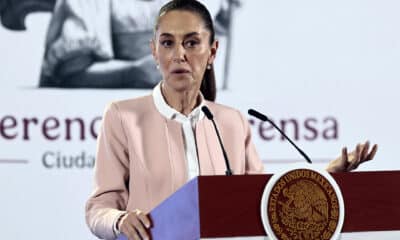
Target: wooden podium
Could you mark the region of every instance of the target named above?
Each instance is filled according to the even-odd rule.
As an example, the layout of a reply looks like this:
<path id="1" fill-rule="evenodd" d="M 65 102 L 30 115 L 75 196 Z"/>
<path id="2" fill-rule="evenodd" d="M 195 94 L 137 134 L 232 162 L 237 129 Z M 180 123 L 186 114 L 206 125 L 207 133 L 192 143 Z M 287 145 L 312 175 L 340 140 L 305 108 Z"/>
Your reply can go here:
<path id="1" fill-rule="evenodd" d="M 151 235 L 153 240 L 181 240 L 226 237 L 253 236 L 266 236 L 261 219 L 260 209 L 262 193 L 266 184 L 272 175 L 238 175 L 236 176 L 201 176 L 192 180 L 163 202 L 150 213 L 152 221 Z M 345 218 L 342 232 L 383 231 L 400 230 L 400 171 L 379 171 L 375 172 L 357 172 L 332 174 L 341 189 L 345 204 Z M 121 240 L 126 238 L 122 236 Z"/>

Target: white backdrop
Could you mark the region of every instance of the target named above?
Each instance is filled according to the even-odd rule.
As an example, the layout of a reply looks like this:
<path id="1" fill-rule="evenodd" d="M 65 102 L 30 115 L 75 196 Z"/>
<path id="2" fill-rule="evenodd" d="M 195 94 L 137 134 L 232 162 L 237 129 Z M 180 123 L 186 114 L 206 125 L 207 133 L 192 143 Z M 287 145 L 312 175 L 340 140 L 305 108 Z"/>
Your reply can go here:
<path id="1" fill-rule="evenodd" d="M 242 6 L 235 12 L 229 85 L 229 89 L 218 93 L 217 101 L 238 108 L 245 114 L 248 108 L 255 108 L 267 114 L 278 123 L 292 119 L 299 125 L 297 142 L 321 168 L 326 162 L 339 154 L 342 146 L 354 148 L 356 143 L 368 139 L 379 144 L 379 150 L 375 160 L 362 166 L 359 170 L 385 170 L 400 169 L 400 162 L 396 159 L 399 142 L 397 136 L 400 131 L 400 114 L 395 105 L 399 102 L 400 76 L 400 2 L 393 0 L 277 1 L 243 1 Z M 93 119 L 101 115 L 106 104 L 112 100 L 128 98 L 148 94 L 148 90 L 41 89 L 37 88 L 44 49 L 44 42 L 50 13 L 28 15 L 27 31 L 19 32 L 11 31 L 0 25 L 0 126 L 0 167 L 1 211 L 0 226 L 2 239 L 94 239 L 87 228 L 84 219 L 84 204 L 91 190 L 93 171 L 92 167 L 96 144 L 95 140 L 90 134 L 90 125 Z M 301 159 L 296 151 L 275 132 L 267 129 L 257 121 L 252 122 L 253 137 L 260 155 L 265 163 L 267 172 L 273 172 Z M 47 140 L 42 133 L 43 122 L 53 116 L 60 121 L 60 127 L 50 132 L 53 136 L 60 135 L 56 141 Z M 85 139 L 81 140 L 78 126 L 74 124 L 70 139 L 66 140 L 65 119 L 81 118 L 84 122 Z M 70 168 L 56 166 L 57 154 L 66 159 L 75 158 L 78 163 Z M 54 166 L 46 169 L 43 159 L 46 152 L 52 154 L 44 162 Z M 289 125 L 285 128 L 289 136 L 294 137 L 293 126 Z M 25 123 L 30 118 L 36 118 L 38 123 Z M 4 135 L 10 136 L 15 139 L 6 139 Z M 24 137 L 24 124 L 27 129 Z M 336 123 L 336 132 L 332 130 Z"/>

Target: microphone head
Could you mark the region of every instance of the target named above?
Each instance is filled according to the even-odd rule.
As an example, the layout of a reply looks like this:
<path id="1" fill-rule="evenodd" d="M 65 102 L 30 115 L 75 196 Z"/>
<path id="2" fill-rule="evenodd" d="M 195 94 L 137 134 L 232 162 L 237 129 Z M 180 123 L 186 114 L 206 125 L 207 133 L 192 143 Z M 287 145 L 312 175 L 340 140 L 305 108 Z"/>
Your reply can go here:
<path id="1" fill-rule="evenodd" d="M 213 119 L 213 115 L 207 106 L 203 106 L 201 109 L 209 120 L 212 120 Z"/>
<path id="2" fill-rule="evenodd" d="M 253 109 L 249 109 L 248 112 L 248 114 L 257 118 L 263 121 L 269 121 L 268 117 L 261 113 Z"/>

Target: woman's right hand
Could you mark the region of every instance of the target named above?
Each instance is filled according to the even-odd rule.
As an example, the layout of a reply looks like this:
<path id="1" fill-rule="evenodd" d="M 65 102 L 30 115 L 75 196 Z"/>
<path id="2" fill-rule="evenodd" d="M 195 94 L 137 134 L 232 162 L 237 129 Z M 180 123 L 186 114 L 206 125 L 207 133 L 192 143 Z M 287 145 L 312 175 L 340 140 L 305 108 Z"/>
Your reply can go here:
<path id="1" fill-rule="evenodd" d="M 136 210 L 132 212 L 128 212 L 127 215 L 122 218 L 118 225 L 118 229 L 130 240 L 146 240 L 150 239 L 150 234 L 149 236 L 148 230 L 150 227 L 150 220 L 147 215 L 143 213 L 139 210 Z"/>

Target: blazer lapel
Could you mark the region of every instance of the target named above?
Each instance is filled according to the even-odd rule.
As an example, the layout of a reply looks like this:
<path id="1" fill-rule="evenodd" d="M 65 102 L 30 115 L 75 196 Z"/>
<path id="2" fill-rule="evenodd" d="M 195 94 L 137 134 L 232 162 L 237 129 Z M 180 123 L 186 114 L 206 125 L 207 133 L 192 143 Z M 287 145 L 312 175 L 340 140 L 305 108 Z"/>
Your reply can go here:
<path id="1" fill-rule="evenodd" d="M 175 190 L 176 190 L 187 182 L 188 176 L 187 162 L 185 156 L 184 145 L 181 124 L 173 120 L 167 120 L 167 134 L 169 149 L 169 156 L 172 169 L 174 185 Z"/>
<path id="2" fill-rule="evenodd" d="M 196 137 L 197 141 L 198 151 L 200 166 L 200 171 L 201 175 L 223 175 L 225 167 L 222 150 L 220 148 L 219 144 L 218 139 L 213 126 L 211 122 L 207 119 L 203 119 L 196 125 Z"/>

